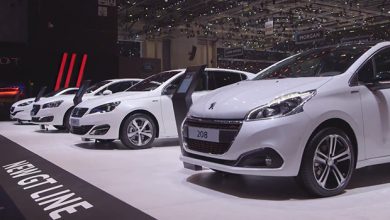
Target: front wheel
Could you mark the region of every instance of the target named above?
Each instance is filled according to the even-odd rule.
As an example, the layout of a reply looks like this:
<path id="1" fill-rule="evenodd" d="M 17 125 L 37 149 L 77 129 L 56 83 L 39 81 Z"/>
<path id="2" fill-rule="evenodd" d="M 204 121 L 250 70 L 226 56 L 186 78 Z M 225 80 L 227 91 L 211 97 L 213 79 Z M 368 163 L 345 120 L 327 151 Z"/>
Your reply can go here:
<path id="1" fill-rule="evenodd" d="M 71 118 L 72 109 L 71 109 L 67 111 L 64 116 L 63 126 L 68 133 L 70 130 L 70 116 Z"/>
<path id="2" fill-rule="evenodd" d="M 132 115 L 126 119 L 121 129 L 120 134 L 120 139 L 123 144 L 127 147 L 131 149 L 143 149 L 150 148 L 156 136 L 156 126 L 153 120 L 150 116 L 140 113 Z"/>
<path id="3" fill-rule="evenodd" d="M 342 130 L 338 128 L 330 127 L 321 130 L 310 139 L 303 156 L 302 163 L 298 178 L 305 188 L 311 193 L 320 197 L 327 197 L 336 195 L 342 193 L 348 184 L 355 168 L 355 157 L 354 148 L 347 134 Z"/>

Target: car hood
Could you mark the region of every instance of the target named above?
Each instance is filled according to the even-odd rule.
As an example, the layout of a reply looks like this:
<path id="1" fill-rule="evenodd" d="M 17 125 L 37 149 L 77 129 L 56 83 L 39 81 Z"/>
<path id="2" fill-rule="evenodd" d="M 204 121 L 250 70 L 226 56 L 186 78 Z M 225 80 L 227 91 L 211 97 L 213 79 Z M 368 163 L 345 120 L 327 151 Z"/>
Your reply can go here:
<path id="1" fill-rule="evenodd" d="M 29 98 L 21 100 L 20 100 L 16 102 L 11 106 L 14 107 L 25 102 L 32 101 L 36 100 L 34 99 L 36 98 Z"/>
<path id="2" fill-rule="evenodd" d="M 84 101 L 77 106 L 78 107 L 87 108 L 91 108 L 108 103 L 116 102 L 118 101 L 131 100 L 140 99 L 148 97 L 149 97 L 153 94 L 150 92 L 119 92 L 121 93 L 116 93 L 111 95 L 103 96 L 97 97 L 99 98 L 89 99 Z"/>
<path id="3" fill-rule="evenodd" d="M 249 111 L 255 108 L 268 103 L 277 97 L 294 92 L 302 92 L 317 89 L 329 81 L 332 77 L 310 77 L 306 78 L 292 78 L 269 80 L 264 80 L 244 81 L 213 91 L 196 101 L 191 108 L 189 114 L 194 117 L 218 119 L 243 119 Z M 214 103 L 214 106 L 211 110 L 210 106 Z"/>
<path id="4" fill-rule="evenodd" d="M 65 102 L 73 102 L 73 100 L 75 96 L 73 95 L 57 95 L 59 96 L 55 96 L 46 98 L 42 98 L 37 102 L 33 104 L 37 104 L 42 105 L 50 102 L 51 102 L 63 100 Z"/>

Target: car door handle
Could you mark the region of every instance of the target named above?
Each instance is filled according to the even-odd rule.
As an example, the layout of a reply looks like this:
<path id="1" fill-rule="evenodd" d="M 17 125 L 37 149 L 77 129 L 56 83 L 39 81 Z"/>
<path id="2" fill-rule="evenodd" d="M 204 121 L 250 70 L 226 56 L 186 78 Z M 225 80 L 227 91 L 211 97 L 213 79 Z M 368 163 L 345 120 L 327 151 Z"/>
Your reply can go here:
<path id="1" fill-rule="evenodd" d="M 351 94 L 359 93 L 359 91 L 357 90 L 353 90 L 352 89 Z"/>

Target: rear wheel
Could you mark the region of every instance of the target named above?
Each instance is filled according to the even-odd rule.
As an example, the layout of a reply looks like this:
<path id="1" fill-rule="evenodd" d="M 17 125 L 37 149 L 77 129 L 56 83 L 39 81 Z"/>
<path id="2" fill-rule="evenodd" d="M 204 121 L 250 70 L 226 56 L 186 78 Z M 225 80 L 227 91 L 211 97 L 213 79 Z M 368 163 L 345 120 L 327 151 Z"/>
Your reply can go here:
<path id="1" fill-rule="evenodd" d="M 140 113 L 132 115 L 126 119 L 121 129 L 120 134 L 120 139 L 123 144 L 127 147 L 133 149 L 141 149 L 150 148 L 156 136 L 156 126 L 153 120 L 150 116 Z"/>
<path id="2" fill-rule="evenodd" d="M 303 156 L 299 177 L 300 181 L 309 192 L 320 197 L 327 197 L 336 195 L 342 193 L 350 180 L 355 167 L 355 155 L 353 146 L 347 134 L 343 131 L 341 129 L 332 127 L 333 128 L 325 128 L 321 130 L 310 140 Z"/>

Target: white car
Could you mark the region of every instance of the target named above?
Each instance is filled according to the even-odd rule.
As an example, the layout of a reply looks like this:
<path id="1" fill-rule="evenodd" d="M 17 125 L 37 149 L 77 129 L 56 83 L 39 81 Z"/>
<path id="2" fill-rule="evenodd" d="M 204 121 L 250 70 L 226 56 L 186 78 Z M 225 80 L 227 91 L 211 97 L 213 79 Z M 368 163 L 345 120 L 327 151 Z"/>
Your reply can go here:
<path id="1" fill-rule="evenodd" d="M 34 97 L 35 98 L 30 98 L 21 100 L 13 104 L 10 109 L 10 116 L 11 120 L 16 120 L 20 123 L 26 122 L 30 122 L 31 120 L 31 111 L 33 107 L 33 104 L 36 98 Z M 77 94 L 78 88 L 67 88 L 49 93 L 40 98 L 42 100 L 49 97 L 53 97 L 61 95 L 73 95 Z"/>
<path id="2" fill-rule="evenodd" d="M 227 173 L 267 176 L 296 176 L 309 192 L 322 197 L 339 194 L 345 189 L 355 169 L 371 165 L 390 162 L 390 42 L 330 46 L 312 50 L 293 56 L 270 67 L 261 72 L 254 79 L 220 89 L 201 98 L 191 107 L 182 127 L 183 143 L 183 154 L 181 158 L 187 168 L 197 169 L 204 167 Z"/>
<path id="3" fill-rule="evenodd" d="M 51 125 L 60 130 L 69 130 L 69 120 L 71 112 L 74 107 L 74 96 L 61 95 L 55 97 L 47 98 L 34 103 L 33 108 L 31 111 L 32 121 L 33 123 L 41 125 Z M 139 82 L 143 80 L 139 79 L 114 79 L 112 80 L 108 80 L 97 83 L 88 88 L 85 95 L 83 96 L 83 100 L 91 99 L 119 92 L 122 92 Z"/>
<path id="4" fill-rule="evenodd" d="M 176 124 L 171 97 L 184 75 L 185 70 L 181 69 L 159 73 L 152 76 L 132 87 L 126 92 L 83 102 L 74 109 L 70 120 L 71 124 L 70 132 L 79 135 L 86 139 L 92 139 L 110 141 L 120 139 L 125 146 L 134 149 L 141 149 L 150 147 L 155 138 L 176 138 L 178 137 Z M 240 71 L 221 69 L 206 68 L 205 72 L 202 76 L 202 80 L 193 96 L 195 100 L 202 95 L 206 94 L 208 90 L 212 90 L 217 88 L 244 80 L 253 78 L 254 74 Z"/>

